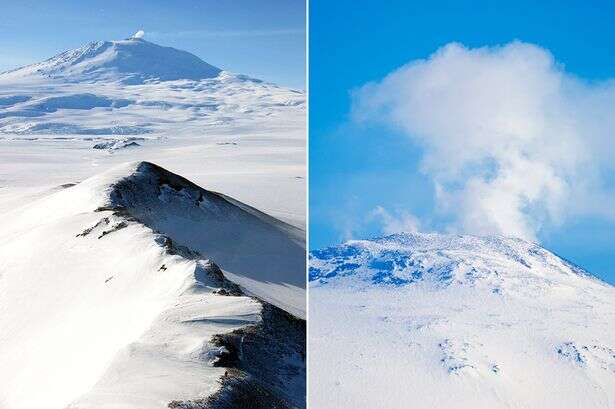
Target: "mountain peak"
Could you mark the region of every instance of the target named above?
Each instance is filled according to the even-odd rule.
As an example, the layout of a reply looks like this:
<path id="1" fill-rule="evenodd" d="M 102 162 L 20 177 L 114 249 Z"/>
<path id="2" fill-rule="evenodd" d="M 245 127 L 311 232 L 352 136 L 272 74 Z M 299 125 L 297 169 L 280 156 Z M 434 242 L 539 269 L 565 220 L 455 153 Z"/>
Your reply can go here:
<path id="1" fill-rule="evenodd" d="M 118 81 L 127 84 L 138 84 L 148 81 L 164 81 L 185 79 L 190 80 L 197 80 L 215 77 L 221 72 L 219 68 L 212 66 L 191 53 L 170 47 L 161 46 L 143 39 L 140 31 L 128 39 L 112 41 L 94 41 L 75 49 L 66 51 L 40 63 L 33 64 L 0 74 L 0 78 L 19 79 L 38 77 L 57 79 L 74 82 Z"/>
<path id="2" fill-rule="evenodd" d="M 310 252 L 310 280 L 323 284 L 331 282 L 345 282 L 354 285 L 385 285 L 402 286 L 420 282 L 442 287 L 454 285 L 486 286 L 496 291 L 518 289 L 535 289 L 551 287 L 556 283 L 563 285 L 573 285 L 581 280 L 597 281 L 586 271 L 545 249 L 538 244 L 515 238 L 496 236 L 481 237 L 477 236 L 430 233 L 403 233 L 367 240 L 353 240 L 337 246 Z"/>

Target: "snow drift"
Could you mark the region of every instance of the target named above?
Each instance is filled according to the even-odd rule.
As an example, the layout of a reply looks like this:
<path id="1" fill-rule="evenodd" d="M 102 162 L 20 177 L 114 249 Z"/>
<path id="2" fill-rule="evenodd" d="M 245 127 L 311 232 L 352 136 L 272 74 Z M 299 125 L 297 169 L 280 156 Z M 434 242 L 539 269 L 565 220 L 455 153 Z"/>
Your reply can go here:
<path id="1" fill-rule="evenodd" d="M 482 237 L 415 233 L 394 235 L 372 240 L 359 240 L 312 252 L 310 259 L 310 404 L 320 408 L 354 407 L 423 408 L 446 407 L 481 409 L 485 408 L 615 408 L 615 332 L 612 323 L 615 316 L 615 288 L 595 278 L 585 271 L 534 243 L 505 237 Z"/>
<path id="2" fill-rule="evenodd" d="M 125 164 L 75 185 L 65 185 L 61 190 L 1 215 L 0 256 L 0 405 L 3 409 L 56 408 L 161 408 L 173 401 L 185 401 L 210 396 L 220 388 L 218 382 L 225 369 L 214 365 L 227 350 L 211 341 L 215 334 L 227 333 L 261 321 L 260 301 L 235 292 L 222 274 L 232 276 L 248 294 L 252 294 L 298 316 L 304 316 L 304 244 L 298 230 L 234 200 L 202 188 L 149 162 Z M 300 367 L 299 358 L 280 358 L 284 363 L 288 359 Z"/>

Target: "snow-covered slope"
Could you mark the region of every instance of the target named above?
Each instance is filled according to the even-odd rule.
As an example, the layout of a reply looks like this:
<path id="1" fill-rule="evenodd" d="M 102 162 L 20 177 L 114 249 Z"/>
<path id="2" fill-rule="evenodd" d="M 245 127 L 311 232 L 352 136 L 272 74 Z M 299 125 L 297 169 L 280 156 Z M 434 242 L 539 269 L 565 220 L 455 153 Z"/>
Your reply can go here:
<path id="1" fill-rule="evenodd" d="M 351 241 L 342 245 L 312 252 L 310 259 L 310 404 L 320 408 L 371 408 L 376 407 L 399 408 L 615 408 L 615 288 L 594 278 L 583 270 L 535 244 L 512 238 L 460 236 L 431 234 L 400 234 L 373 240 Z"/>
<path id="2" fill-rule="evenodd" d="M 263 321 L 261 302 L 238 293 L 217 270 L 234 277 L 247 292 L 302 317 L 304 313 L 304 244 L 296 229 L 232 199 L 201 188 L 183 178 L 145 161 L 122 165 L 73 186 L 63 186 L 59 190 L 0 216 L 0 407 L 4 409 L 55 408 L 165 408 L 171 402 L 207 398 L 220 388 L 218 381 L 226 370 L 214 364 L 229 351 L 215 343 L 212 337 Z M 290 386 L 304 375 L 300 356 L 288 355 L 272 357 L 295 369 L 295 375 L 284 372 L 284 382 Z M 283 390 L 270 385 L 282 397 L 300 407 L 303 395 L 296 389 Z"/>

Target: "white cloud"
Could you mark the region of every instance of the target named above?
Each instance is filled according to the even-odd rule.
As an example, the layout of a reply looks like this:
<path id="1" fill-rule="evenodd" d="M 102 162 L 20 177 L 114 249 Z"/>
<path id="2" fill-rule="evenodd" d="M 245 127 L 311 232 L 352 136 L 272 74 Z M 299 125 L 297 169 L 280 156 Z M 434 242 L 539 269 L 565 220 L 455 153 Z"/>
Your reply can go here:
<path id="1" fill-rule="evenodd" d="M 420 224 L 418 219 L 413 215 L 406 211 L 402 211 L 395 214 L 388 211 L 381 206 L 378 206 L 372 211 L 371 216 L 377 219 L 381 222 L 382 230 L 383 234 L 390 234 L 406 232 L 407 233 L 418 232 Z"/>
<path id="2" fill-rule="evenodd" d="M 586 83 L 566 72 L 543 47 L 514 41 L 504 46 L 470 49 L 455 43 L 447 45 L 425 60 L 412 61 L 378 82 L 363 87 L 354 94 L 354 117 L 359 121 L 378 121 L 401 129 L 423 148 L 422 169 L 435 183 L 439 210 L 454 217 L 453 230 L 477 234 L 501 234 L 534 239 L 541 228 L 561 223 L 575 214 L 613 214 L 606 203 L 598 206 L 593 198 L 606 196 L 599 174 L 613 170 L 615 115 L 615 82 Z"/>
<path id="3" fill-rule="evenodd" d="M 133 36 L 133 38 L 135 38 L 139 39 L 144 37 L 145 33 L 143 30 L 138 30 Z"/>

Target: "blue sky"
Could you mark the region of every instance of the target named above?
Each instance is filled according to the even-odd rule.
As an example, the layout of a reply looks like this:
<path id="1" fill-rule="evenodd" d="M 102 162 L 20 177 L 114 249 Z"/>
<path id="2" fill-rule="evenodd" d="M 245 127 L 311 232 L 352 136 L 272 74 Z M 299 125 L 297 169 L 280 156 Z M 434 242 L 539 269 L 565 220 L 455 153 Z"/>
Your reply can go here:
<path id="1" fill-rule="evenodd" d="M 412 60 L 427 58 L 440 47 L 455 40 L 469 47 L 495 46 L 517 40 L 537 45 L 551 52 L 565 71 L 590 83 L 615 77 L 615 54 L 611 51 L 615 36 L 615 7 L 605 2 L 531 1 L 417 2 L 398 1 L 382 2 L 362 2 L 311 0 L 310 8 L 310 249 L 336 244 L 347 237 L 369 237 L 382 234 L 382 223 L 372 214 L 379 205 L 398 214 L 408 211 L 437 231 L 443 229 L 451 221 L 436 213 L 433 181 L 419 168 L 424 153 L 421 146 L 399 130 L 376 123 L 356 124 L 350 119 L 351 101 L 350 93 L 370 81 L 377 81 Z M 567 218 L 563 224 L 548 226 L 538 232 L 538 239 L 548 248 L 610 282 L 615 284 L 615 221 L 598 214 Z M 604 180 L 611 185 L 615 178 L 608 174 Z"/>
<path id="2" fill-rule="evenodd" d="M 127 1 L 107 0 L 79 1 L 72 0 L 56 1 L 37 0 L 33 1 L 3 1 L 0 16 L 0 70 L 6 70 L 45 59 L 65 50 L 75 48 L 90 41 L 122 39 L 130 36 L 139 29 L 144 29 L 146 40 L 192 52 L 206 61 L 221 68 L 300 89 L 305 89 L 305 2 L 301 0 L 273 0 L 259 1 L 245 0 L 229 1 L 207 0 L 150 1 L 134 0 Z"/>

